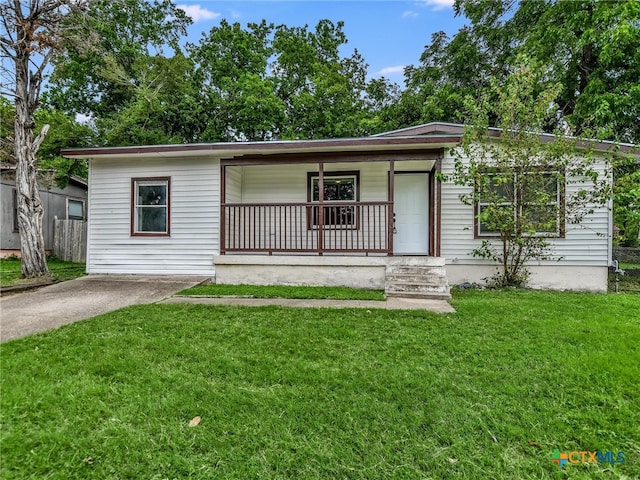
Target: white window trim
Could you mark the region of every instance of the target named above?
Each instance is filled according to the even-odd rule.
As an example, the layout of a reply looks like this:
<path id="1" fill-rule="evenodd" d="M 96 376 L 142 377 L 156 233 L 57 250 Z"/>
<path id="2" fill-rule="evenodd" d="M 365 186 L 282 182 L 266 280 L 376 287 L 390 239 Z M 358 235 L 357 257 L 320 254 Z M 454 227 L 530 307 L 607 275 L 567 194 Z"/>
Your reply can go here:
<path id="1" fill-rule="evenodd" d="M 140 177 L 140 178 L 131 178 L 131 236 L 162 237 L 170 236 L 171 185 L 171 177 Z M 149 208 L 162 208 L 166 209 L 165 231 L 138 231 L 138 207 Z M 138 185 L 147 186 L 162 185 L 166 187 L 166 205 L 138 205 L 137 201 L 138 197 Z"/>

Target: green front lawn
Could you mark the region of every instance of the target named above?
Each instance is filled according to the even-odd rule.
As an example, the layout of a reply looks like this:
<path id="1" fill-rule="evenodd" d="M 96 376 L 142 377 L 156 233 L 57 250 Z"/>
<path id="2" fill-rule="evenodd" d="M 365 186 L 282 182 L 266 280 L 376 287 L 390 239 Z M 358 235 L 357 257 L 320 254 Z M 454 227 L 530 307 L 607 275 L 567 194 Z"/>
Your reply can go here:
<path id="1" fill-rule="evenodd" d="M 6 259 L 0 259 L 0 286 L 4 287 L 7 286 L 28 284 L 42 281 L 42 279 L 21 279 L 21 262 L 19 258 L 8 258 Z M 48 265 L 51 272 L 53 280 L 62 281 L 70 280 L 81 276 L 85 274 L 85 263 L 80 263 L 66 262 L 53 257 L 48 259 Z"/>
<path id="2" fill-rule="evenodd" d="M 136 306 L 1 346 L 0 449 L 3 479 L 111 479 L 324 478 L 328 479 L 417 478 L 451 479 L 635 478 L 640 470 L 640 323 L 640 296 L 518 291 L 469 291 L 453 293 L 457 314 L 441 315 L 418 311 L 217 307 L 181 304 Z M 567 464 L 561 469 L 550 461 L 553 451 L 624 451 L 625 463 Z M 188 426 L 194 417 L 202 417 L 198 425 Z"/>
<path id="3" fill-rule="evenodd" d="M 315 299 L 350 300 L 376 300 L 381 301 L 385 299 L 383 290 L 372 290 L 343 287 L 299 286 L 266 286 L 244 285 L 211 284 L 207 285 L 201 285 L 181 291 L 177 295 L 196 296 L 233 296 L 263 298 Z"/>

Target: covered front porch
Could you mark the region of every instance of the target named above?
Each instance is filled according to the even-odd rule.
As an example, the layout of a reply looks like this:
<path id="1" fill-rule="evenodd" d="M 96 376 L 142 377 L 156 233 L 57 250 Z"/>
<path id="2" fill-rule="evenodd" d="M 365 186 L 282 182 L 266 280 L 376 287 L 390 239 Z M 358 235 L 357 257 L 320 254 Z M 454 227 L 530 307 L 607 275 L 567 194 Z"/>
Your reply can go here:
<path id="1" fill-rule="evenodd" d="M 439 219 L 440 191 L 435 175 L 439 170 L 443 149 L 382 152 L 324 152 L 265 155 L 249 155 L 221 160 L 220 254 L 214 258 L 217 282 L 231 284 L 321 285 L 382 289 L 390 296 L 449 298 L 444 259 L 440 258 Z"/>
<path id="2" fill-rule="evenodd" d="M 221 160 L 220 254 L 313 255 L 387 256 L 400 255 L 439 256 L 439 186 L 434 176 L 439 170 L 443 149 L 384 152 L 325 152 L 264 155 L 247 155 Z"/>

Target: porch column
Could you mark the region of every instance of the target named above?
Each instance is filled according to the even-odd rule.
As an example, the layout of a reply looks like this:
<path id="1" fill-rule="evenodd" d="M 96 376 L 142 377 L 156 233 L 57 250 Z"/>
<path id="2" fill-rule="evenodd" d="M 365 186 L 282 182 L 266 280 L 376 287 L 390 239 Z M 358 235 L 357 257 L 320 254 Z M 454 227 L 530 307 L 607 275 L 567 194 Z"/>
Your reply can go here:
<path id="1" fill-rule="evenodd" d="M 221 200 L 220 205 L 220 226 L 219 231 L 220 253 L 222 255 L 224 255 L 226 251 L 226 182 L 226 165 L 223 163 L 221 163 L 220 191 L 220 196 Z"/>
<path id="2" fill-rule="evenodd" d="M 318 168 L 318 182 L 319 190 L 318 223 L 318 251 L 319 255 L 323 255 L 324 231 L 324 209 L 323 205 L 324 199 L 324 163 L 319 161 Z"/>
<path id="3" fill-rule="evenodd" d="M 388 217 L 387 240 L 387 252 L 388 256 L 392 256 L 393 252 L 394 222 L 395 217 L 394 210 L 394 174 L 395 164 L 394 160 L 389 160 L 389 177 L 388 198 L 388 202 L 390 202 L 388 206 Z"/>

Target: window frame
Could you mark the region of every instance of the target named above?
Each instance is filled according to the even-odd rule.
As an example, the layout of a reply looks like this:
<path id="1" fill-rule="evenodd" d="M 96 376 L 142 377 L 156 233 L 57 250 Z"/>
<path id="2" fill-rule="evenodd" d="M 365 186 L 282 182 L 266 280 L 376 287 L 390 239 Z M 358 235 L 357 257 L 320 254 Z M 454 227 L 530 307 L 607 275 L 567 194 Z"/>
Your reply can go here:
<path id="1" fill-rule="evenodd" d="M 78 198 L 70 197 L 66 197 L 66 218 L 69 220 L 79 220 L 83 221 L 86 220 L 86 205 L 85 200 Z M 70 213 L 70 202 L 77 202 L 81 204 L 82 206 L 82 217 L 78 219 L 75 215 L 74 218 L 71 218 Z"/>
<path id="2" fill-rule="evenodd" d="M 12 191 L 12 233 L 19 233 L 18 197 L 17 188 L 13 188 Z"/>
<path id="3" fill-rule="evenodd" d="M 357 205 L 360 201 L 360 170 L 350 170 L 348 171 L 331 171 L 323 172 L 323 180 L 349 177 L 353 177 L 354 181 L 354 194 L 355 198 L 352 200 L 329 200 L 323 199 L 323 203 L 325 210 L 324 222 L 323 229 L 350 230 L 360 230 L 360 210 Z M 327 218 L 331 219 L 337 216 L 325 213 L 330 211 L 332 203 L 354 203 L 354 207 L 344 207 L 352 209 L 352 213 L 353 221 L 347 224 L 327 223 Z M 317 230 L 319 227 L 319 222 L 317 221 L 319 210 L 317 206 L 312 206 L 307 208 L 307 230 Z M 314 200 L 313 195 L 313 184 L 315 179 L 319 179 L 319 172 L 307 172 L 307 203 L 318 203 L 320 200 Z"/>
<path id="4" fill-rule="evenodd" d="M 564 174 L 562 170 L 551 167 L 543 167 L 537 168 L 535 174 L 552 174 L 556 176 L 557 187 L 556 192 L 556 201 L 552 204 L 557 207 L 557 228 L 555 232 L 547 231 L 537 231 L 532 235 L 547 238 L 565 238 L 565 199 L 566 181 L 562 181 Z M 479 217 L 483 204 L 482 200 L 478 198 L 474 187 L 474 239 L 500 238 L 498 232 L 481 232 L 482 225 Z M 518 184 L 517 177 L 520 173 L 515 171 L 511 174 L 513 178 L 511 183 L 514 193 L 515 199 L 521 196 L 518 190 Z M 514 215 L 521 215 L 523 206 L 515 200 L 516 204 L 514 210 Z M 489 169 L 480 173 L 484 175 L 498 174 L 497 169 Z M 507 201 L 500 205 L 511 206 L 511 202 Z M 550 205 L 553 203 L 549 201 L 546 205 Z"/>
<path id="5" fill-rule="evenodd" d="M 130 220 L 130 233 L 132 237 L 169 237 L 171 234 L 171 177 L 137 177 L 131 179 L 131 197 Z M 138 192 L 137 185 L 142 182 L 154 182 L 158 185 L 162 184 L 166 184 L 166 205 L 162 206 L 166 209 L 166 227 L 164 232 L 138 231 L 137 219 L 139 205 L 137 205 Z"/>

